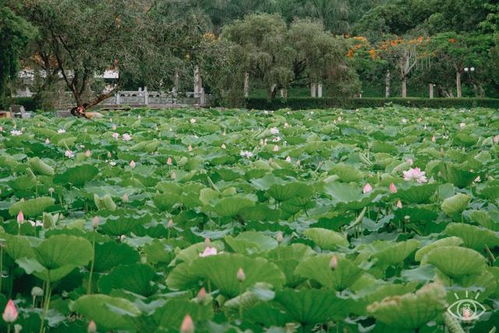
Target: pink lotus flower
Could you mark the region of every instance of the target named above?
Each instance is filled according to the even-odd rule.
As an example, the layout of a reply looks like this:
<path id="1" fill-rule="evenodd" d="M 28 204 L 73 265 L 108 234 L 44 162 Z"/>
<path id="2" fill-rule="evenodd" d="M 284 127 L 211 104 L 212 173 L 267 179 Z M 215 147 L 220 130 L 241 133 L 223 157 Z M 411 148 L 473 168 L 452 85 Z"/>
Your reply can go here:
<path id="1" fill-rule="evenodd" d="M 18 130 L 11 130 L 11 132 L 10 132 L 12 136 L 19 136 L 23 134 L 22 131 Z"/>
<path id="2" fill-rule="evenodd" d="M 112 136 L 114 139 L 118 139 L 120 135 L 120 134 L 115 132 L 115 133 L 112 134 Z"/>
<path id="3" fill-rule="evenodd" d="M 419 183 L 426 183 L 427 181 L 427 179 L 425 175 L 425 172 L 420 170 L 420 168 L 412 168 L 408 170 L 403 172 L 404 178 L 406 181 L 414 180 Z"/>
<path id="4" fill-rule="evenodd" d="M 136 166 L 136 164 L 134 160 L 132 160 L 129 164 L 132 169 L 134 169 Z"/>
<path id="5" fill-rule="evenodd" d="M 65 129 L 58 129 L 57 133 L 59 134 L 63 134 L 67 132 L 66 131 Z"/>
<path id="6" fill-rule="evenodd" d="M 216 248 L 215 247 L 211 247 L 207 246 L 203 252 L 198 255 L 201 257 L 206 257 L 210 256 L 217 255 L 218 252 Z"/>
<path id="7" fill-rule="evenodd" d="M 67 158 L 74 158 L 75 155 L 73 154 L 75 153 L 70 150 L 66 150 L 65 155 Z"/>
<path id="8" fill-rule="evenodd" d="M 194 333 L 195 328 L 194 325 L 193 321 L 190 315 L 188 314 L 186 314 L 181 324 L 180 331 L 182 333 Z"/>
<path id="9" fill-rule="evenodd" d="M 2 315 L 2 317 L 6 323 L 11 323 L 16 321 L 18 317 L 18 312 L 15 303 L 10 299 L 7 303 L 7 304 Z"/>
<path id="10" fill-rule="evenodd" d="M 206 298 L 207 294 L 206 290 L 203 286 L 199 291 L 197 295 L 197 299 L 200 301 L 202 301 Z"/>
<path id="11" fill-rule="evenodd" d="M 373 190 L 372 186 L 368 183 L 363 187 L 363 193 L 366 194 L 372 191 Z"/>
<path id="12" fill-rule="evenodd" d="M 124 141 L 128 141 L 132 140 L 132 136 L 126 133 L 122 135 L 122 137 Z"/>
<path id="13" fill-rule="evenodd" d="M 285 160 L 288 162 L 291 162 L 292 161 L 290 156 L 287 156 Z"/>
<path id="14" fill-rule="evenodd" d="M 173 161 L 171 157 L 168 157 L 167 162 L 166 161 L 167 165 L 171 166 L 173 163 Z"/>
<path id="15" fill-rule="evenodd" d="M 394 183 L 392 183 L 389 185 L 389 189 L 391 193 L 397 193 L 397 189 Z"/>
<path id="16" fill-rule="evenodd" d="M 195 124 L 196 123 L 196 119 L 195 118 L 191 118 L 190 121 L 191 124 Z"/>
<path id="17" fill-rule="evenodd" d="M 280 133 L 278 132 L 280 132 L 278 128 L 274 127 L 270 129 L 270 133 L 273 135 L 276 135 Z"/>
<path id="18" fill-rule="evenodd" d="M 18 224 L 22 224 L 24 221 L 24 215 L 22 211 L 22 210 L 18 212 L 17 219 Z"/>

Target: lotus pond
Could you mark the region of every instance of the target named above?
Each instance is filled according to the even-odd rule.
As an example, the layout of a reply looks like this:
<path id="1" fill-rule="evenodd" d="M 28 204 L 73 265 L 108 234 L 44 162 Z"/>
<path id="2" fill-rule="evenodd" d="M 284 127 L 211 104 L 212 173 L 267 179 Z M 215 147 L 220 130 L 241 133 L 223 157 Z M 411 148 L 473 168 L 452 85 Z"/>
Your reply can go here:
<path id="1" fill-rule="evenodd" d="M 498 321 L 499 269 L 495 258 L 499 247 L 499 164 L 499 112 L 489 109 L 459 110 L 435 110 L 389 107 L 377 109 L 292 111 L 196 110 L 138 110 L 111 113 L 96 121 L 56 118 L 41 114 L 26 120 L 2 120 L 0 135 L 0 310 L 5 309 L 0 326 L 2 332 L 270 332 L 490 332 Z"/>

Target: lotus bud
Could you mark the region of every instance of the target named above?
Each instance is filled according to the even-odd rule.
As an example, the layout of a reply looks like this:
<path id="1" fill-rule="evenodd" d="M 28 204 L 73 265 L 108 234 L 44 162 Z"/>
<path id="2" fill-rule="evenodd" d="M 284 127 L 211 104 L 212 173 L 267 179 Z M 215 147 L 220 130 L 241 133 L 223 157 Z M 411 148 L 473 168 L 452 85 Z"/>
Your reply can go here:
<path id="1" fill-rule="evenodd" d="M 402 203 L 399 199 L 396 203 L 396 207 L 400 209 L 401 208 L 403 207 Z"/>
<path id="2" fill-rule="evenodd" d="M 466 125 L 467 124 L 463 122 L 462 123 L 461 122 L 459 126 L 461 127 L 459 128 L 464 128 Z"/>
<path id="3" fill-rule="evenodd" d="M 222 149 L 226 149 L 226 145 L 224 144 L 222 144 L 221 147 Z"/>
<path id="4" fill-rule="evenodd" d="M 236 276 L 238 281 L 242 283 L 246 278 L 246 276 L 243 269 L 242 268 L 238 268 L 240 269 L 238 270 Z"/>
<path id="5" fill-rule="evenodd" d="M 289 156 L 287 156 L 285 160 L 288 162 L 291 162 L 291 157 Z"/>
<path id="6" fill-rule="evenodd" d="M 168 157 L 167 162 L 166 161 L 167 165 L 171 166 L 173 162 L 171 157 Z"/>
<path id="7" fill-rule="evenodd" d="M 201 257 L 206 257 L 210 256 L 217 255 L 218 251 L 215 247 L 213 247 L 207 246 L 203 252 L 198 255 Z"/>
<path id="8" fill-rule="evenodd" d="M 96 217 L 93 217 L 92 222 L 92 227 L 93 229 L 97 229 L 97 228 L 100 223 L 100 218 L 98 216 L 94 216 Z"/>
<path id="9" fill-rule="evenodd" d="M 196 119 L 192 118 L 191 117 L 190 122 L 191 124 L 195 124 L 196 123 Z"/>
<path id="10" fill-rule="evenodd" d="M 176 172 L 173 171 L 171 174 L 171 179 L 176 179 L 177 175 L 176 176 Z"/>
<path id="11" fill-rule="evenodd" d="M 391 193 L 397 193 L 397 189 L 394 183 L 392 183 L 389 185 L 389 189 Z"/>
<path id="12" fill-rule="evenodd" d="M 47 138 L 46 137 L 45 144 L 50 144 L 50 140 Z"/>
<path id="13" fill-rule="evenodd" d="M 188 313 L 184 318 L 181 325 L 180 330 L 181 333 L 194 333 L 195 329 L 193 321 L 190 315 Z"/>
<path id="14" fill-rule="evenodd" d="M 134 160 L 131 160 L 129 164 L 132 169 L 134 169 L 136 166 L 136 164 Z"/>
<path id="15" fill-rule="evenodd" d="M 95 333 L 97 332 L 97 328 L 96 323 L 92 320 L 91 320 L 88 325 L 87 330 L 88 333 Z"/>
<path id="16" fill-rule="evenodd" d="M 112 156 L 111 152 L 108 152 L 107 154 L 108 158 L 111 158 Z"/>
<path id="17" fill-rule="evenodd" d="M 88 158 L 91 157 L 92 154 L 90 150 L 86 150 L 84 154 L 84 156 Z"/>
<path id="18" fill-rule="evenodd" d="M 129 201 L 129 197 L 128 193 L 124 193 L 126 194 L 123 194 L 122 199 L 123 202 L 127 202 Z"/>
<path id="19" fill-rule="evenodd" d="M 169 219 L 167 223 L 167 228 L 173 228 L 174 224 L 173 219 Z"/>
<path id="20" fill-rule="evenodd" d="M 188 150 L 190 153 L 193 149 L 191 145 L 188 146 Z"/>
<path id="21" fill-rule="evenodd" d="M 10 299 L 7 303 L 7 304 L 2 315 L 3 320 L 8 323 L 12 323 L 16 321 L 18 317 L 18 312 L 15 303 Z"/>
<path id="22" fill-rule="evenodd" d="M 211 242 L 210 238 L 206 237 L 204 240 L 204 244 L 207 246 L 211 245 Z"/>
<path id="23" fill-rule="evenodd" d="M 278 152 L 279 150 L 279 146 L 277 145 L 276 144 L 273 148 L 273 152 Z"/>
<path id="24" fill-rule="evenodd" d="M 495 144 L 499 143 L 499 135 L 495 135 L 493 138 L 493 141 Z"/>
<path id="25" fill-rule="evenodd" d="M 330 269 L 335 270 L 337 268 L 338 264 L 338 259 L 336 255 L 334 255 L 331 257 L 330 264 L 329 262 Z"/>
<path id="26" fill-rule="evenodd" d="M 276 239 L 279 243 L 283 242 L 284 238 L 283 233 L 280 231 L 279 230 L 276 234 Z"/>
<path id="27" fill-rule="evenodd" d="M 372 191 L 373 190 L 372 186 L 368 183 L 363 187 L 363 193 L 366 194 Z"/>
<path id="28" fill-rule="evenodd" d="M 19 324 L 15 324 L 14 327 L 14 333 L 20 333 L 23 327 L 21 327 L 23 326 Z"/>
<path id="29" fill-rule="evenodd" d="M 44 290 L 39 287 L 36 286 L 32 288 L 31 293 L 32 297 L 42 297 L 44 292 L 42 291 Z"/>
<path id="30" fill-rule="evenodd" d="M 24 215 L 21 209 L 18 213 L 17 218 L 17 220 L 18 224 L 22 224 L 24 221 Z"/>
<path id="31" fill-rule="evenodd" d="M 436 137 L 433 135 L 431 139 L 431 140 L 434 144 L 436 141 Z"/>
<path id="32" fill-rule="evenodd" d="M 206 290 L 203 286 L 199 291 L 196 297 L 198 301 L 202 301 L 201 302 L 206 299 L 207 295 Z"/>

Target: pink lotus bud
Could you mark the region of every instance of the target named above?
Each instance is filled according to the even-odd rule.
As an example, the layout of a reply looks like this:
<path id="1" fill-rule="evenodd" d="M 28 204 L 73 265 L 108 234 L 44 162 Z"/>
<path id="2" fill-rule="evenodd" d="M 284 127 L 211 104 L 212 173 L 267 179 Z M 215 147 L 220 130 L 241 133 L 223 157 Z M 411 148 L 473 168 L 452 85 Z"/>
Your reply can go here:
<path id="1" fill-rule="evenodd" d="M 18 212 L 17 218 L 17 222 L 20 224 L 22 224 L 24 221 L 24 215 L 22 211 L 22 210 Z"/>
<path id="2" fill-rule="evenodd" d="M 191 145 L 188 146 L 188 150 L 190 153 L 193 149 Z"/>
<path id="3" fill-rule="evenodd" d="M 410 163 L 408 164 L 412 166 L 414 162 L 413 159 L 409 158 L 405 160 L 407 161 L 406 162 Z"/>
<path id="4" fill-rule="evenodd" d="M 95 333 L 97 332 L 97 328 L 96 323 L 92 320 L 91 320 L 88 325 L 87 330 L 88 333 Z"/>
<path id="5" fill-rule="evenodd" d="M 50 140 L 47 138 L 46 137 L 45 144 L 50 144 Z"/>
<path id="6" fill-rule="evenodd" d="M 431 139 L 431 141 L 435 143 L 436 141 L 436 137 L 433 135 Z"/>
<path id="7" fill-rule="evenodd" d="M 172 219 L 169 219 L 167 224 L 167 228 L 173 228 L 174 224 L 174 223 Z"/>
<path id="8" fill-rule="evenodd" d="M 398 208 L 402 208 L 403 206 L 401 201 L 399 199 L 396 204 L 397 209 Z"/>
<path id="9" fill-rule="evenodd" d="M 246 276 L 243 269 L 242 268 L 238 268 L 240 269 L 237 272 L 236 277 L 239 282 L 243 282 L 246 278 Z"/>
<path id="10" fill-rule="evenodd" d="M 136 164 L 134 160 L 132 160 L 129 164 L 132 169 L 134 169 L 136 166 Z"/>
<path id="11" fill-rule="evenodd" d="M 336 255 L 333 255 L 331 258 L 329 265 L 332 270 L 335 270 L 337 267 L 338 263 L 338 259 Z"/>
<path id="12" fill-rule="evenodd" d="M 274 145 L 273 150 L 273 152 L 278 152 L 279 150 L 280 149 L 278 145 Z"/>
<path id="13" fill-rule="evenodd" d="M 204 301 L 202 300 L 206 299 L 207 295 L 206 289 L 203 286 L 199 291 L 197 295 L 197 299 L 200 301 Z"/>
<path id="14" fill-rule="evenodd" d="M 373 190 L 372 186 L 368 183 L 363 187 L 363 193 L 366 194 L 372 191 Z"/>
<path id="15" fill-rule="evenodd" d="M 288 162 L 291 162 L 291 157 L 289 156 L 287 156 L 285 160 Z"/>
<path id="16" fill-rule="evenodd" d="M 90 150 L 86 150 L 84 154 L 86 158 L 87 156 L 87 158 L 91 157 L 92 154 Z"/>
<path id="17" fill-rule="evenodd" d="M 204 240 L 204 244 L 207 246 L 208 246 L 212 243 L 211 242 L 210 238 L 206 237 Z"/>
<path id="18" fill-rule="evenodd" d="M 3 320 L 8 323 L 11 323 L 16 321 L 18 317 L 18 312 L 15 303 L 10 299 L 7 303 L 7 304 L 2 315 Z"/>
<path id="19" fill-rule="evenodd" d="M 166 161 L 167 165 L 171 166 L 173 162 L 171 157 L 168 157 L 167 162 Z"/>
<path id="20" fill-rule="evenodd" d="M 124 195 L 123 193 L 122 200 L 124 202 L 128 202 L 129 200 L 129 196 L 126 192 Z"/>
<path id="21" fill-rule="evenodd" d="M 391 193 L 397 193 L 397 189 L 394 183 L 392 183 L 389 185 L 389 189 Z"/>
<path id="22" fill-rule="evenodd" d="M 100 218 L 98 216 L 94 216 L 96 217 L 93 217 L 92 222 L 92 226 L 95 230 L 97 228 L 100 223 Z"/>
<path id="23" fill-rule="evenodd" d="M 276 239 L 280 244 L 284 239 L 284 237 L 282 231 L 278 231 L 276 234 Z"/>
<path id="24" fill-rule="evenodd" d="M 181 333 L 194 333 L 195 329 L 193 321 L 190 315 L 188 313 L 184 318 L 181 325 L 180 330 Z"/>

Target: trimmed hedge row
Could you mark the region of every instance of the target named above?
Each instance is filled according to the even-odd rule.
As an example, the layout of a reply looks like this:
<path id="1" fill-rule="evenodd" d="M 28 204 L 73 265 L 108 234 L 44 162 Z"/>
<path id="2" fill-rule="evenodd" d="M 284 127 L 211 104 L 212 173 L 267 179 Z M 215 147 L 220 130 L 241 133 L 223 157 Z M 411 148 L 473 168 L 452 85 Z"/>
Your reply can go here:
<path id="1" fill-rule="evenodd" d="M 499 109 L 499 99 L 483 98 L 436 98 L 432 99 L 426 98 L 355 98 L 349 99 L 297 97 L 299 98 L 277 99 L 270 101 L 265 98 L 250 98 L 246 100 L 246 106 L 248 109 L 267 110 L 275 110 L 285 108 L 289 108 L 294 110 L 307 109 L 338 108 L 345 108 L 349 109 L 381 107 L 394 104 L 408 107 L 427 108 L 469 108 L 482 107 Z"/>

